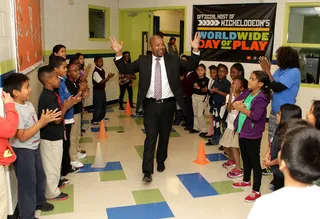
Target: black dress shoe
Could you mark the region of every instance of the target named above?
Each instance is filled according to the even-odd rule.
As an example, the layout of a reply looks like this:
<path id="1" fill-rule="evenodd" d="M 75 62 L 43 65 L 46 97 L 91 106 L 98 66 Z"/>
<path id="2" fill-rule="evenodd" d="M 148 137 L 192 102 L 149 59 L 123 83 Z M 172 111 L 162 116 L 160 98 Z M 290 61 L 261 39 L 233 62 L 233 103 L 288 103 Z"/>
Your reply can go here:
<path id="1" fill-rule="evenodd" d="M 157 167 L 157 171 L 159 172 L 163 172 L 165 169 L 165 167 L 164 163 L 159 163 Z"/>
<path id="2" fill-rule="evenodd" d="M 152 180 L 152 175 L 149 173 L 145 173 L 143 178 L 142 181 L 147 182 L 151 182 Z"/>
<path id="3" fill-rule="evenodd" d="M 54 205 L 53 205 L 49 203 L 46 203 L 42 205 L 37 205 L 36 210 L 40 210 L 44 212 L 52 211 L 54 209 Z"/>
<path id="4" fill-rule="evenodd" d="M 182 123 L 181 126 L 186 127 L 187 127 L 187 123 Z"/>
<path id="5" fill-rule="evenodd" d="M 207 135 L 207 132 L 203 133 L 205 132 L 203 132 L 198 135 L 203 138 Z"/>
<path id="6" fill-rule="evenodd" d="M 209 141 L 204 144 L 207 146 L 212 146 L 216 144 L 214 144 L 210 141 Z"/>
<path id="7" fill-rule="evenodd" d="M 194 129 L 190 130 L 189 129 L 189 133 L 192 133 L 190 134 L 194 133 L 198 133 L 200 132 Z"/>

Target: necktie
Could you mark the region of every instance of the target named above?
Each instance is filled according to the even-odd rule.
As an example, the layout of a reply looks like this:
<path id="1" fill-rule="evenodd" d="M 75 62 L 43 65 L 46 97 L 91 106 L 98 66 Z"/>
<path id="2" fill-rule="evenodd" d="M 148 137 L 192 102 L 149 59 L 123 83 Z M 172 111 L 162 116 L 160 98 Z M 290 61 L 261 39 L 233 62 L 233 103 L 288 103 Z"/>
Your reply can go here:
<path id="1" fill-rule="evenodd" d="M 156 59 L 155 72 L 154 89 L 154 97 L 157 101 L 158 100 L 162 98 L 162 85 L 161 74 L 161 70 L 160 61 L 159 63 L 160 58 L 158 56 Z"/>

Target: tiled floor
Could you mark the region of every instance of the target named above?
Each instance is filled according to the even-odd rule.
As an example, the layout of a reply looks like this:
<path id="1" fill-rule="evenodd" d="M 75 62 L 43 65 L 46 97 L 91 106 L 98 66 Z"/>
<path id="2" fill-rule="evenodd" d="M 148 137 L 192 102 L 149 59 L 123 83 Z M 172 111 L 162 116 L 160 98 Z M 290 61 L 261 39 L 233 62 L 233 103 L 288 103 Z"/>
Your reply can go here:
<path id="1" fill-rule="evenodd" d="M 142 182 L 141 166 L 143 151 L 143 144 L 145 136 L 142 118 L 135 118 L 118 111 L 116 106 L 108 109 L 107 116 L 109 120 L 105 122 L 108 139 L 99 141 L 101 146 L 97 151 L 97 137 L 100 127 L 93 127 L 88 124 L 91 118 L 91 113 L 84 114 L 84 119 L 89 128 L 81 140 L 81 147 L 87 151 L 88 157 L 82 161 L 86 165 L 79 173 L 68 176 L 71 183 L 62 190 L 70 195 L 69 200 L 58 202 L 52 202 L 55 206 L 55 211 L 41 214 L 41 218 L 48 219 L 153 219 L 167 218 L 188 219 L 231 219 L 245 219 L 252 205 L 244 202 L 244 198 L 250 192 L 250 188 L 242 189 L 232 189 L 231 184 L 239 179 L 232 180 L 226 176 L 227 170 L 221 166 L 226 157 L 218 150 L 218 146 L 205 147 L 207 159 L 211 162 L 202 166 L 198 165 L 192 161 L 196 159 L 201 139 L 197 134 L 190 134 L 183 130 L 183 126 L 174 126 L 171 135 L 169 146 L 169 154 L 166 164 L 166 170 L 162 173 L 155 172 L 152 183 L 146 184 Z M 263 194 L 271 192 L 268 187 L 271 178 L 264 176 L 261 190 Z M 262 155 L 266 149 L 266 140 L 264 140 L 261 152 Z M 93 167 L 98 161 L 102 161 L 102 167 L 97 168 Z M 95 153 L 102 150 L 100 154 Z"/>

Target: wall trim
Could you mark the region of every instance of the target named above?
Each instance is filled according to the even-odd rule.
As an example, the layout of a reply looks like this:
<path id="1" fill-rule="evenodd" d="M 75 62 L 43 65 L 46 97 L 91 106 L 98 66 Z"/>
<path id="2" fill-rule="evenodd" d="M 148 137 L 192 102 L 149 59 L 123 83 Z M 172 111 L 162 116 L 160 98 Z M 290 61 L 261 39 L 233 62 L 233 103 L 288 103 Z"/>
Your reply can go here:
<path id="1" fill-rule="evenodd" d="M 16 70 L 16 59 L 11 59 L 9 60 L 5 60 L 0 62 L 0 75 L 2 75 L 8 73 L 8 72 Z"/>
<path id="2" fill-rule="evenodd" d="M 81 53 L 85 55 L 90 54 L 115 54 L 113 50 L 109 49 L 98 49 L 94 50 L 93 48 L 93 50 L 87 49 L 79 49 L 75 50 L 67 50 L 67 55 L 74 55 L 76 53 Z M 50 56 L 52 54 L 52 50 L 44 50 L 43 53 L 44 56 Z"/>

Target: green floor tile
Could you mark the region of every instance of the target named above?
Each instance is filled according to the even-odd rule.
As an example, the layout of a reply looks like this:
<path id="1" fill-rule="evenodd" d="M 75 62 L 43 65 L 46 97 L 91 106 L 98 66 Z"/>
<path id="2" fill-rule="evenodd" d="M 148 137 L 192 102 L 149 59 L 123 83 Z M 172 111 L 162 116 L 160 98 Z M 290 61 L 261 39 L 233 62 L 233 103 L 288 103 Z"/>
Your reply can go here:
<path id="1" fill-rule="evenodd" d="M 84 137 L 80 138 L 80 143 L 92 143 L 93 141 L 92 137 Z"/>
<path id="2" fill-rule="evenodd" d="M 137 151 L 137 152 L 141 159 L 143 159 L 143 155 L 144 147 L 143 145 L 137 145 L 139 146 L 134 146 L 136 151 Z"/>
<path id="3" fill-rule="evenodd" d="M 143 190 L 133 191 L 132 193 L 137 205 L 142 204 L 148 204 L 152 203 L 165 202 L 165 200 L 161 193 L 159 189 L 152 189 L 148 190 Z"/>
<path id="4" fill-rule="evenodd" d="M 53 210 L 49 212 L 41 212 L 41 216 L 58 214 L 74 212 L 74 189 L 73 184 L 70 184 L 65 187 L 66 188 L 61 189 L 61 191 L 69 195 L 69 197 L 67 200 L 63 201 L 47 201 L 50 203 L 54 205 L 54 210 Z"/>
<path id="5" fill-rule="evenodd" d="M 120 119 L 127 118 L 132 118 L 131 115 L 118 115 L 117 117 Z"/>
<path id="6" fill-rule="evenodd" d="M 94 163 L 95 156 L 87 156 L 86 158 L 79 160 L 84 164 L 90 164 Z"/>
<path id="7" fill-rule="evenodd" d="M 231 180 L 226 180 L 228 181 L 223 181 L 210 183 L 213 188 L 221 195 L 222 194 L 227 194 L 232 193 L 241 192 L 244 190 L 240 188 L 236 189 L 232 187 L 232 184 L 235 182 Z"/>
<path id="8" fill-rule="evenodd" d="M 134 118 L 134 122 L 135 121 L 137 125 L 143 125 L 144 123 L 142 122 L 144 122 L 143 118 Z"/>
<path id="9" fill-rule="evenodd" d="M 170 135 L 170 137 L 181 137 L 181 135 L 177 132 L 171 132 Z"/>
<path id="10" fill-rule="evenodd" d="M 107 131 L 124 131 L 124 130 L 123 126 L 109 126 L 108 128 L 107 126 Z"/>
<path id="11" fill-rule="evenodd" d="M 119 170 L 115 171 L 106 171 L 98 173 L 100 174 L 100 179 L 102 182 L 107 181 L 111 181 L 126 180 L 126 178 L 125 174 L 123 170 Z"/>

